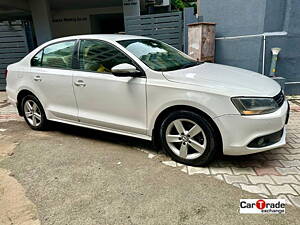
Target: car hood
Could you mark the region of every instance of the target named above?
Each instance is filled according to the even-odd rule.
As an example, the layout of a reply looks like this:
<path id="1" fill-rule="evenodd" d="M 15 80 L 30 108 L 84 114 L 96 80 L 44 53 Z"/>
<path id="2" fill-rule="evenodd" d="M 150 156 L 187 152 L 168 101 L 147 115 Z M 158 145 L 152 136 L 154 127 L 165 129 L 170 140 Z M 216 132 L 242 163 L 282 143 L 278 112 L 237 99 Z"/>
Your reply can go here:
<path id="1" fill-rule="evenodd" d="M 221 94 L 232 96 L 249 96 L 268 97 L 272 97 L 276 95 L 280 92 L 281 88 L 279 84 L 273 80 L 263 75 L 250 71 L 234 67 L 217 64 L 209 63 L 203 63 L 201 65 L 184 69 L 173 71 L 163 72 L 163 74 L 167 80 L 184 84 L 194 85 L 201 86 L 201 90 L 205 91 L 218 92 Z"/>

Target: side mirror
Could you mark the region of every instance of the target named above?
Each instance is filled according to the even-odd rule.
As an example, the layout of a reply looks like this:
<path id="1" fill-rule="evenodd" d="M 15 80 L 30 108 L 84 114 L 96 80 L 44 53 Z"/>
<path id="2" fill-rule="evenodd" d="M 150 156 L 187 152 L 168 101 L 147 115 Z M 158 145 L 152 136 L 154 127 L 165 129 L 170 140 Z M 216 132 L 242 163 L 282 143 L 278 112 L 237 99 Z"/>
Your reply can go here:
<path id="1" fill-rule="evenodd" d="M 126 63 L 122 63 L 115 66 L 111 68 L 112 74 L 114 74 L 116 76 L 125 77 L 129 77 L 129 76 L 133 77 L 137 77 L 141 75 L 141 72 L 134 66 L 130 64 Z"/>

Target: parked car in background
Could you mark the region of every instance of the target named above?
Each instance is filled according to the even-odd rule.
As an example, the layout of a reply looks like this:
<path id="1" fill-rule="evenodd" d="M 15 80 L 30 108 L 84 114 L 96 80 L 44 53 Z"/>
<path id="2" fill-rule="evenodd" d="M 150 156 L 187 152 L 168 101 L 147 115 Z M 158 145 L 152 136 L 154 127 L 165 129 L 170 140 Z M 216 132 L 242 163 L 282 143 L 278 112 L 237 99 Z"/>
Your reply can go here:
<path id="1" fill-rule="evenodd" d="M 83 35 L 61 38 L 47 42 L 30 53 L 19 62 L 8 66 L 7 77 L 7 92 L 9 100 L 16 105 L 20 114 L 32 129 L 39 130 L 45 129 L 49 121 L 54 121 L 111 132 L 154 141 L 159 144 L 177 162 L 195 166 L 206 165 L 219 152 L 229 155 L 245 155 L 273 149 L 284 145 L 286 136 L 285 128 L 288 118 L 288 104 L 279 85 L 271 79 L 258 73 L 232 67 L 208 63 L 200 63 L 165 43 L 145 37 L 122 35 Z"/>

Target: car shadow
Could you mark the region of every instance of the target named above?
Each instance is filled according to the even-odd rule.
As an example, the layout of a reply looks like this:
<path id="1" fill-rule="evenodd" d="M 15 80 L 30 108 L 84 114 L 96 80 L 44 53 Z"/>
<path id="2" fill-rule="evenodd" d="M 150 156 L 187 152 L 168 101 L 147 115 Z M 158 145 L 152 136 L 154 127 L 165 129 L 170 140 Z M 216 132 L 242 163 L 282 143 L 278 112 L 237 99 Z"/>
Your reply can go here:
<path id="1" fill-rule="evenodd" d="M 48 131 L 59 132 L 65 135 L 75 136 L 96 141 L 108 142 L 125 146 L 142 149 L 151 152 L 156 153 L 160 153 L 165 154 L 162 150 L 154 146 L 152 142 L 150 141 L 132 137 L 106 132 L 67 124 L 55 122 L 51 122 Z M 241 156 L 226 156 L 222 154 L 217 154 L 214 160 L 207 166 L 220 167 L 224 167 L 231 166 L 243 168 L 248 167 L 258 167 L 273 166 L 274 160 L 270 161 L 265 158 L 265 153 L 258 153 L 254 154 Z"/>
<path id="2" fill-rule="evenodd" d="M 53 131 L 62 133 L 66 135 L 76 136 L 97 141 L 110 142 L 116 144 L 124 145 L 129 147 L 133 147 L 147 150 L 148 151 L 157 153 L 161 151 L 160 150 L 154 146 L 152 142 L 150 141 L 145 140 L 137 138 L 111 133 L 88 128 L 81 127 L 73 125 L 66 124 L 55 122 L 51 122 L 48 131 Z"/>

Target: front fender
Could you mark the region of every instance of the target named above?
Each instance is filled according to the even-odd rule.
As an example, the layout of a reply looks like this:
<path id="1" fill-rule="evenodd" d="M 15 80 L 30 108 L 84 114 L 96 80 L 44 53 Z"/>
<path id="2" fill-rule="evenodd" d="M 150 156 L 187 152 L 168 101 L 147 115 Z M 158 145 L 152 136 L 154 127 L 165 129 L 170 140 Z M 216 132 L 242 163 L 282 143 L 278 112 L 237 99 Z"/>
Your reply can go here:
<path id="1" fill-rule="evenodd" d="M 167 109 L 174 106 L 189 106 L 201 111 L 206 114 L 212 119 L 225 114 L 236 114 L 237 112 L 232 103 L 229 97 L 215 94 L 207 93 L 199 91 L 191 90 L 187 90 L 175 88 L 165 87 L 167 88 L 151 86 L 147 91 L 147 107 L 148 105 L 147 114 L 147 128 L 148 126 L 147 133 L 148 135 L 152 135 L 152 131 L 155 125 L 156 120 L 161 113 Z"/>

